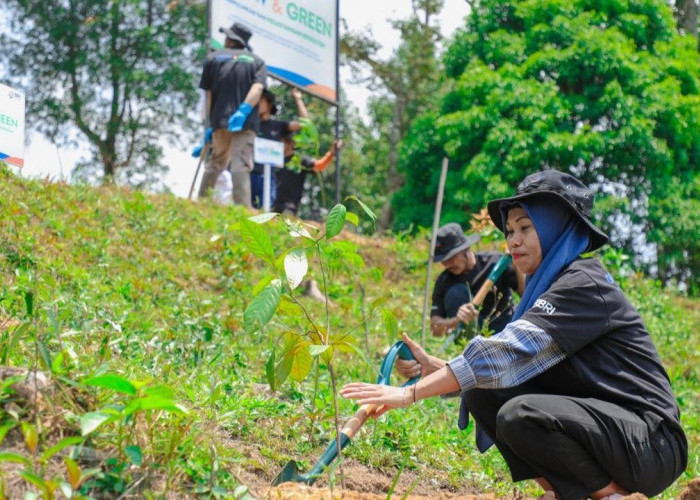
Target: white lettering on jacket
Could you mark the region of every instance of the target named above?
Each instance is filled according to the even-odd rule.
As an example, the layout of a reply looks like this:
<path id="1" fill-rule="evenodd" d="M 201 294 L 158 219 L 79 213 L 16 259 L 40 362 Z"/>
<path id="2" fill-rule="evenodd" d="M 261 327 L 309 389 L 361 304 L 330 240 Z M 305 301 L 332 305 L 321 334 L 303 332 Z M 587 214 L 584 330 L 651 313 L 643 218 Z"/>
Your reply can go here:
<path id="1" fill-rule="evenodd" d="M 546 314 L 550 315 L 554 313 L 556 309 L 552 304 L 542 299 L 537 299 L 535 303 L 534 302 L 534 307 L 535 307 L 542 309 Z"/>

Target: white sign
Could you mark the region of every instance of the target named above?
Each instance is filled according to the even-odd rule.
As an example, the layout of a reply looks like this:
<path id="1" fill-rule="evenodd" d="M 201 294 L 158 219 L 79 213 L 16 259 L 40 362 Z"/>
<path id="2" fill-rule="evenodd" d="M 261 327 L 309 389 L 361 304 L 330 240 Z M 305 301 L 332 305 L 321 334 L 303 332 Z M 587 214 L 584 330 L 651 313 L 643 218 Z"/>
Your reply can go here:
<path id="1" fill-rule="evenodd" d="M 218 30 L 222 27 L 228 28 L 236 21 L 249 27 L 253 34 L 249 42 L 254 52 L 264 60 L 270 75 L 331 103 L 337 104 L 336 67 L 338 63 L 336 55 L 336 46 L 338 34 L 337 17 L 337 0 L 211 0 L 210 19 L 209 23 L 211 44 L 215 48 L 222 48 L 226 36 Z"/>
<path id="2" fill-rule="evenodd" d="M 16 166 L 22 167 L 24 162 L 24 143 L 25 121 L 25 98 L 24 93 L 0 83 L 0 160 Z"/>
<path id="3" fill-rule="evenodd" d="M 254 162 L 265 165 L 266 164 L 275 167 L 284 167 L 284 145 L 282 142 L 256 137 L 254 141 Z"/>

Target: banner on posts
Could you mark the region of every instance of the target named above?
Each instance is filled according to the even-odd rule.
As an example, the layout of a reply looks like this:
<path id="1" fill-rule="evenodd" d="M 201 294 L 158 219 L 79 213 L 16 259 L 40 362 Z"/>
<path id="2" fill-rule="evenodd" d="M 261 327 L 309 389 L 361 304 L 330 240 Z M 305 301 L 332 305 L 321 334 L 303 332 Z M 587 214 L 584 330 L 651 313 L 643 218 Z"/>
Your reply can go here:
<path id="1" fill-rule="evenodd" d="M 24 161 L 25 106 L 25 97 L 24 93 L 0 83 L 0 160 L 19 167 L 23 167 Z"/>
<path id="2" fill-rule="evenodd" d="M 336 49 L 338 33 L 337 18 L 337 0 L 210 0 L 210 43 L 213 48 L 218 49 L 223 47 L 225 35 L 218 30 L 222 27 L 229 27 L 236 21 L 249 27 L 253 34 L 249 42 L 254 52 L 264 60 L 271 76 L 301 89 L 332 104 L 337 104 L 336 67 L 338 63 Z"/>

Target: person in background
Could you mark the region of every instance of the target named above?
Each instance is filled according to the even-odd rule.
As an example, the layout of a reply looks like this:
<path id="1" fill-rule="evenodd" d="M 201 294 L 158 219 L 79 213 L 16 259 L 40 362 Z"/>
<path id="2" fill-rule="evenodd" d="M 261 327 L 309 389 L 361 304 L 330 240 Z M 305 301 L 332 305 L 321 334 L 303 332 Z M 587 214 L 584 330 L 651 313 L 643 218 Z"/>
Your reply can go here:
<path id="1" fill-rule="evenodd" d="M 260 124 L 258 132 L 258 137 L 285 143 L 285 149 L 287 149 L 287 138 L 293 133 L 301 129 L 301 124 L 298 120 L 288 121 L 279 120 L 271 118 L 278 112 L 275 95 L 269 89 L 265 89 L 260 100 L 259 107 Z M 256 208 L 261 208 L 263 199 L 263 181 L 264 165 L 255 162 L 253 170 L 250 175 L 251 179 L 252 206 Z M 298 117 L 307 117 L 307 111 L 301 97 L 301 91 L 297 88 L 292 88 L 291 93 L 297 106 Z M 274 207 L 277 195 L 276 167 L 271 172 L 271 180 L 270 203 Z"/>
<path id="2" fill-rule="evenodd" d="M 375 417 L 393 408 L 406 407 L 424 398 L 458 392 L 462 398 L 458 427 L 466 429 L 470 412 L 476 421 L 477 447 L 482 453 L 494 443 L 510 469 L 513 481 L 534 479 L 545 491 L 541 498 L 571 500 L 586 498 L 616 500 L 633 491 L 651 497 L 662 493 L 685 471 L 688 459 L 688 443 L 680 422 L 680 412 L 666 372 L 642 318 L 598 259 L 579 256 L 602 247 L 608 240 L 606 234 L 592 223 L 593 193 L 574 176 L 554 170 L 544 170 L 524 178 L 513 197 L 494 200 L 487 205 L 491 219 L 504 234 L 516 267 L 527 276 L 525 291 L 510 321 L 500 333 L 490 337 L 475 336 L 460 355 L 447 362 L 429 354 L 404 334 L 404 339 L 416 360 L 397 362 L 398 372 L 405 376 L 423 376 L 415 385 L 404 387 L 357 383 L 344 385 L 341 394 L 362 404 L 379 404 Z"/>
<path id="3" fill-rule="evenodd" d="M 258 113 L 254 110 L 262 94 L 267 75 L 267 71 L 263 60 L 252 52 L 248 44 L 252 32 L 242 23 L 235 23 L 229 28 L 220 28 L 220 32 L 225 33 L 225 47 L 210 54 L 205 62 L 199 86 L 206 91 L 205 106 L 205 144 L 211 142 L 212 152 L 207 161 L 199 190 L 199 198 L 208 196 L 222 171 L 229 165 L 233 182 L 233 197 L 234 203 L 251 207 L 250 173 L 253 168 L 253 144 L 259 121 Z"/>
<path id="4" fill-rule="evenodd" d="M 469 248 L 480 240 L 480 235 L 476 234 L 465 235 L 458 223 L 449 223 L 439 228 L 436 239 L 434 262 L 440 262 L 446 269 L 438 276 L 433 290 L 430 327 L 433 336 L 443 336 L 463 323 L 469 339 L 475 333 L 467 325 L 476 319 L 479 332 L 485 326 L 492 331 L 498 332 L 509 322 L 513 313 L 512 290 L 522 295 L 525 285 L 525 278 L 512 264 L 495 283 L 479 310 L 471 303 L 472 297 L 478 291 L 501 256 L 499 252 L 474 252 Z"/>

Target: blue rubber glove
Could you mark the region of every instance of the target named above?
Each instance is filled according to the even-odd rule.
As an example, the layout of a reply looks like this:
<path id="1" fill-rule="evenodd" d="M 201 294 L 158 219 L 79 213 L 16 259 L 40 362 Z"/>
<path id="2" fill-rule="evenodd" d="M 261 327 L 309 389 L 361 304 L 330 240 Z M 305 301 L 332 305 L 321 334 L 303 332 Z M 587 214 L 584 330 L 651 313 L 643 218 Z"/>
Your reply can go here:
<path id="1" fill-rule="evenodd" d="M 236 132 L 242 130 L 244 124 L 248 116 L 253 109 L 251 105 L 244 101 L 239 107 L 236 112 L 233 113 L 229 119 L 228 130 L 232 132 Z"/>
<path id="2" fill-rule="evenodd" d="M 201 142 L 196 146 L 192 149 L 191 155 L 196 158 L 200 156 L 203 148 L 206 146 L 204 145 L 211 143 L 212 139 L 213 129 L 210 127 L 205 130 L 204 138 L 203 142 Z"/>

